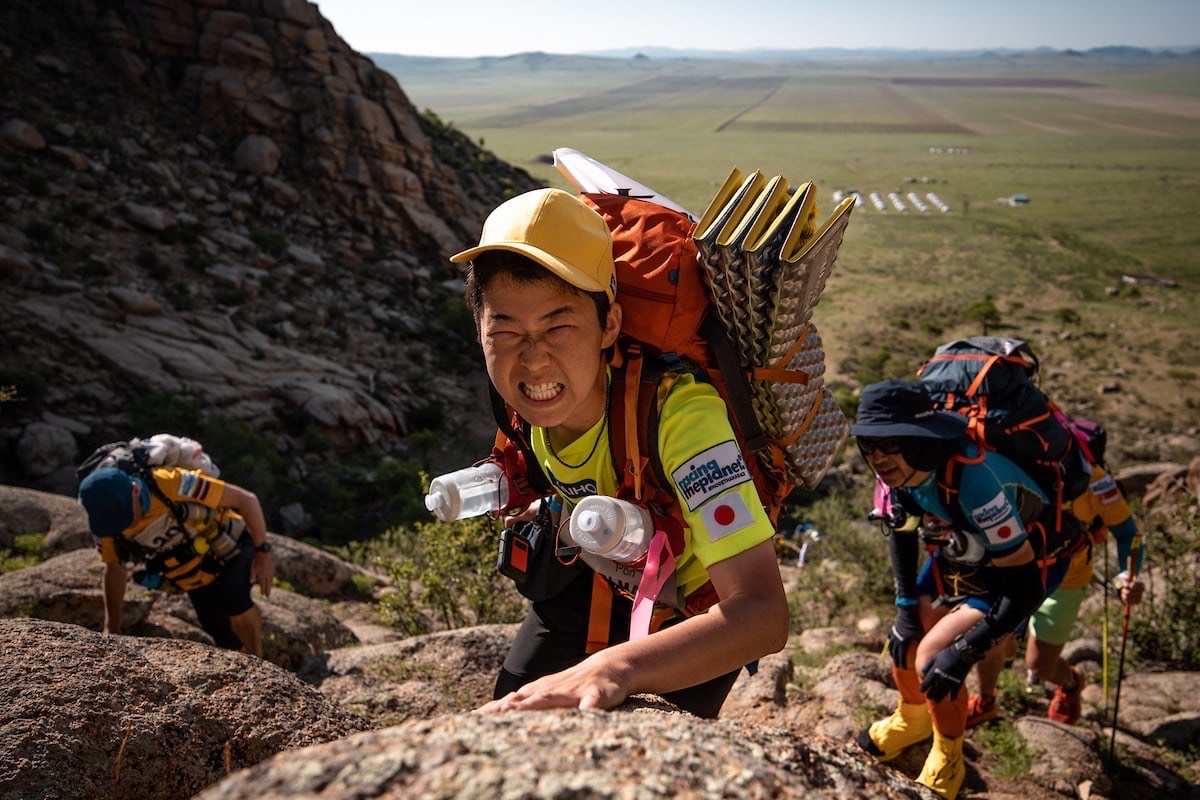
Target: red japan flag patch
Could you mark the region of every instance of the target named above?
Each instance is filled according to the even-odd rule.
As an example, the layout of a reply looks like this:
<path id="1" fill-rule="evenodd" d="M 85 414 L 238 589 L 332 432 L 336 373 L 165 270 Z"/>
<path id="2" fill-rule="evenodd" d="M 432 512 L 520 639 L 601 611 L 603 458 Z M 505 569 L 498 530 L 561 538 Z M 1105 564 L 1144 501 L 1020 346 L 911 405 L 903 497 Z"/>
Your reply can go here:
<path id="1" fill-rule="evenodd" d="M 743 496 L 738 491 L 716 497 L 704 506 L 702 510 L 705 531 L 710 541 L 715 542 L 726 536 L 742 530 L 750 526 L 755 520 Z"/>
<path id="2" fill-rule="evenodd" d="M 976 508 L 972 512 L 973 521 L 985 534 L 990 547 L 1000 547 L 1018 543 L 1023 539 L 1024 529 L 1005 493 L 1001 492 L 985 504 Z"/>

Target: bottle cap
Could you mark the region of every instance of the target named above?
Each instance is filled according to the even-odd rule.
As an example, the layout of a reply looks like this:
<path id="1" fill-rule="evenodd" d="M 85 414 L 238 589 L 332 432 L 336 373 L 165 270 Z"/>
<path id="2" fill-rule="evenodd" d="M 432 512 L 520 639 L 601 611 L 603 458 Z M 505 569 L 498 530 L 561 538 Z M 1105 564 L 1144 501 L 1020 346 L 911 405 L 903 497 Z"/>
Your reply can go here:
<path id="1" fill-rule="evenodd" d="M 449 503 L 445 493 L 440 491 L 425 495 L 425 505 L 427 509 L 444 521 L 448 519 Z"/>
<path id="2" fill-rule="evenodd" d="M 582 531 L 589 532 L 593 532 L 602 526 L 602 519 L 600 515 L 594 511 L 590 510 L 585 510 L 580 512 L 576 521 L 577 528 Z"/>

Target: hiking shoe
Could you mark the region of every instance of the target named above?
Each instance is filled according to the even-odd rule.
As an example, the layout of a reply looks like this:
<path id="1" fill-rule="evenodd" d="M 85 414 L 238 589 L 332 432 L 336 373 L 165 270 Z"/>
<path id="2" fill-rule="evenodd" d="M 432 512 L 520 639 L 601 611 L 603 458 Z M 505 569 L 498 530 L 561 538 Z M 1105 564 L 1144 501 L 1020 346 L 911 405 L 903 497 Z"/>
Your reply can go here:
<path id="1" fill-rule="evenodd" d="M 1073 666 L 1071 670 L 1075 678 L 1075 685 L 1074 689 L 1066 690 L 1061 686 L 1056 689 L 1047 714 L 1048 718 L 1054 721 L 1071 725 L 1078 721 L 1081 715 L 1081 693 L 1086 682 L 1085 675 Z"/>
<path id="2" fill-rule="evenodd" d="M 970 695 L 968 700 L 966 726 L 970 728 L 997 718 L 999 713 L 995 696 L 986 698 L 980 695 Z"/>
<path id="3" fill-rule="evenodd" d="M 965 778 L 965 766 L 962 749 L 964 737 L 945 737 L 934 731 L 932 747 L 917 781 L 931 789 L 945 800 L 955 800 Z"/>
<path id="4" fill-rule="evenodd" d="M 887 718 L 876 722 L 858 736 L 857 742 L 866 751 L 883 761 L 894 759 L 906 748 L 929 737 L 932 732 L 932 723 L 927 703 L 907 704 L 901 700 L 895 712 Z"/>

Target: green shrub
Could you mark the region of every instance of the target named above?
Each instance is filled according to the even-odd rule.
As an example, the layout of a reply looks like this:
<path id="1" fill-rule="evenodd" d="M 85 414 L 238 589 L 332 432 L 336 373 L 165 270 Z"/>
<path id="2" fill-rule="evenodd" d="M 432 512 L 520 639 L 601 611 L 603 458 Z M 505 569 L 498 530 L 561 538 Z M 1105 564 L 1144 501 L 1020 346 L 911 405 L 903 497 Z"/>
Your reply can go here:
<path id="1" fill-rule="evenodd" d="M 1053 313 L 1054 319 L 1063 324 L 1078 324 L 1082 321 L 1082 317 L 1076 309 L 1072 307 L 1062 307 L 1057 309 Z"/>
<path id="2" fill-rule="evenodd" d="M 157 393 L 139 398 L 134 404 L 132 410 L 134 428 L 138 433 L 130 435 L 150 435 L 161 432 L 167 432 L 199 438 L 202 416 L 200 403 L 195 398 L 169 393 Z"/>
<path id="3" fill-rule="evenodd" d="M 0 547 L 0 574 L 37 565 L 46 559 L 45 533 L 28 533 L 15 536 L 12 544 L 9 548 Z"/>
<path id="4" fill-rule="evenodd" d="M 1169 368 L 1166 375 L 1170 378 L 1181 381 L 1194 381 L 1197 377 L 1197 373 L 1193 370 L 1178 368 Z"/>
<path id="5" fill-rule="evenodd" d="M 440 306 L 438 317 L 439 323 L 450 332 L 453 340 L 473 350 L 477 339 L 477 335 L 473 313 L 461 297 L 451 296 L 443 299 Z"/>
<path id="6" fill-rule="evenodd" d="M 410 429 L 416 431 L 423 430 L 436 431 L 442 428 L 445 423 L 445 404 L 440 401 L 428 401 L 417 405 L 407 411 L 406 420 Z"/>
<path id="7" fill-rule="evenodd" d="M 1157 513 L 1148 517 L 1145 534 L 1147 549 L 1143 570 L 1158 569 L 1158 576 L 1153 593 L 1147 592 L 1145 600 L 1133 609 L 1129 631 L 1131 642 L 1141 658 L 1193 667 L 1200 662 L 1200 627 L 1195 623 L 1200 617 L 1200 586 L 1195 577 L 1197 567 L 1200 563 L 1200 528 L 1196 503 L 1192 501 L 1191 505 L 1166 513 Z M 1120 608 L 1119 602 L 1113 602 L 1114 611 Z M 1121 623 L 1116 621 L 1118 632 Z"/>
<path id="8" fill-rule="evenodd" d="M 352 573 L 350 579 L 350 593 L 360 598 L 367 599 L 373 598 L 376 584 L 374 580 L 368 575 L 361 573 Z"/>
<path id="9" fill-rule="evenodd" d="M 495 522 L 486 517 L 451 523 L 436 522 L 415 524 L 405 535 L 402 555 L 389 565 L 389 573 L 400 590 L 383 598 L 381 611 L 386 620 L 411 636 L 428 632 L 434 623 L 443 628 L 455 628 L 473 625 L 516 621 L 521 616 L 522 604 L 512 592 L 507 580 L 494 569 L 499 536 Z"/>
<path id="10" fill-rule="evenodd" d="M 857 411 L 858 395 L 854 390 L 847 387 L 841 387 L 833 389 L 833 394 L 834 398 L 842 412 L 850 419 L 854 419 Z"/>
<path id="11" fill-rule="evenodd" d="M 1015 780 L 1028 774 L 1033 762 L 1034 754 L 1017 731 L 1005 720 L 1000 720 L 992 724 L 974 729 L 972 739 L 996 758 L 998 763 L 992 771 L 1001 777 Z"/>
<path id="12" fill-rule="evenodd" d="M 877 382 L 893 376 L 896 370 L 896 365 L 892 364 L 893 356 L 891 352 L 883 349 L 879 349 L 860 357 L 858 368 L 854 372 L 854 379 L 862 386 Z"/>
<path id="13" fill-rule="evenodd" d="M 1025 715 L 1039 713 L 1040 707 L 1036 701 L 1037 693 L 1031 694 L 1025 680 L 1017 669 L 1005 668 L 1000 673 L 997 680 L 997 701 L 1004 712 L 1013 718 Z M 1016 660 L 1020 665 L 1024 664 L 1023 651 L 1016 654 Z"/>
<path id="14" fill-rule="evenodd" d="M 1000 312 L 990 297 L 968 306 L 964 316 L 969 320 L 978 321 L 981 325 L 983 335 L 987 335 L 990 330 L 1001 323 Z"/>

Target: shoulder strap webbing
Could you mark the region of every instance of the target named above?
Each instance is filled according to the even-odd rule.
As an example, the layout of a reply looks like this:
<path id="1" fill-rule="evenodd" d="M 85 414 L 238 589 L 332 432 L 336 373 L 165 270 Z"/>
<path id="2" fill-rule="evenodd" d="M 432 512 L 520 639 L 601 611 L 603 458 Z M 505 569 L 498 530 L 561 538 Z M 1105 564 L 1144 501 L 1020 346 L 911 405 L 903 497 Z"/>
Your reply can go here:
<path id="1" fill-rule="evenodd" d="M 752 451 L 759 452 L 769 447 L 769 442 L 754 412 L 749 385 L 740 367 L 732 345 L 724 329 L 716 318 L 710 314 L 701 324 L 700 333 L 709 344 L 726 389 L 727 399 L 744 442 Z"/>
<path id="2" fill-rule="evenodd" d="M 140 446 L 130 447 L 136 474 L 153 494 L 160 500 L 173 516 L 178 524 L 183 528 L 185 521 L 185 515 L 180 505 L 168 498 L 159 486 L 153 473 L 153 469 L 146 459 L 146 453 L 144 448 Z"/>
<path id="3" fill-rule="evenodd" d="M 665 372 L 665 364 L 658 352 L 636 341 L 626 341 L 623 348 L 623 364 L 612 367 L 611 376 L 609 410 L 609 442 L 615 468 L 620 471 L 618 478 L 622 490 L 638 500 L 656 500 L 661 506 L 661 498 L 655 499 L 669 485 L 663 469 L 658 445 L 659 427 L 658 388 Z"/>

